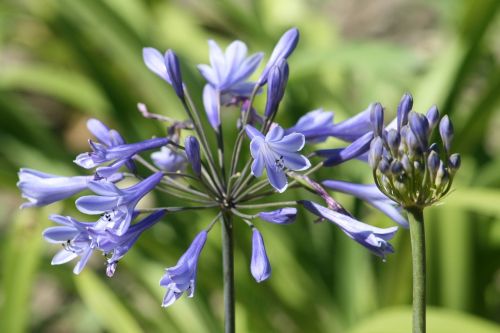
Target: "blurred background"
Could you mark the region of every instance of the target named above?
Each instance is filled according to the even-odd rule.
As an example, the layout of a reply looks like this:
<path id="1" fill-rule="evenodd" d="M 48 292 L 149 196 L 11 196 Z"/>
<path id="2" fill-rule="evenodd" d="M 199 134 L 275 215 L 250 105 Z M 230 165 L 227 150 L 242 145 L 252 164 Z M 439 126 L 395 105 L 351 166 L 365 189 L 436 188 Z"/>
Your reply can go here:
<path id="1" fill-rule="evenodd" d="M 426 210 L 426 229 L 428 240 L 429 332 L 500 333 L 500 22 L 497 15 L 500 0 L 343 0 L 333 1 L 277 0 L 273 1 L 195 0 L 161 1 L 157 0 L 2 0 L 0 6 L 0 332 L 222 332 L 222 289 L 220 229 L 215 227 L 201 255 L 195 299 L 183 298 L 167 310 L 160 307 L 163 291 L 158 284 L 164 268 L 175 264 L 195 235 L 213 216 L 204 212 L 172 215 L 144 234 L 120 264 L 114 278 L 106 278 L 102 259 L 97 254 L 79 277 L 72 274 L 73 264 L 51 267 L 50 260 L 59 247 L 44 242 L 40 232 L 50 224 L 47 217 L 51 212 L 77 216 L 72 199 L 40 209 L 17 209 L 22 201 L 16 185 L 18 168 L 29 167 L 56 174 L 73 175 L 83 173 L 72 161 L 76 154 L 87 150 L 86 119 L 96 116 L 121 132 L 130 143 L 165 132 L 159 123 L 140 117 L 135 104 L 145 102 L 151 111 L 181 118 L 185 117 L 172 89 L 143 65 L 141 51 L 144 46 L 175 50 L 181 58 L 185 80 L 199 104 L 203 82 L 194 65 L 208 62 L 207 38 L 214 39 L 224 46 L 236 38 L 245 41 L 252 52 L 263 50 L 268 57 L 279 36 L 292 25 L 301 29 L 300 44 L 290 60 L 290 81 L 278 118 L 283 125 L 291 125 L 305 112 L 320 107 L 335 111 L 336 122 L 365 109 L 371 102 L 380 101 L 392 118 L 401 95 L 408 90 L 414 94 L 414 109 L 423 112 L 436 103 L 442 114 L 449 114 L 456 127 L 454 150 L 462 154 L 463 165 L 454 183 L 454 190 L 441 205 Z M 393 333 L 410 332 L 411 267 L 408 231 L 401 229 L 393 243 L 397 252 L 384 263 L 328 223 L 313 224 L 313 218 L 303 213 L 292 226 L 260 225 L 274 272 L 270 280 L 257 285 L 249 273 L 251 233 L 244 224 L 236 224 L 236 250 L 237 332 L 290 332 Z M 368 167 L 357 161 L 322 171 L 318 178 L 370 182 Z M 357 217 L 376 226 L 393 226 L 389 219 L 357 200 L 344 195 L 334 196 Z M 148 196 L 146 204 L 170 205 L 163 195 Z M 321 147 L 342 145 L 332 140 Z M 265 99 L 259 98 L 256 105 L 262 106 Z M 229 131 L 226 142 L 234 140 Z"/>

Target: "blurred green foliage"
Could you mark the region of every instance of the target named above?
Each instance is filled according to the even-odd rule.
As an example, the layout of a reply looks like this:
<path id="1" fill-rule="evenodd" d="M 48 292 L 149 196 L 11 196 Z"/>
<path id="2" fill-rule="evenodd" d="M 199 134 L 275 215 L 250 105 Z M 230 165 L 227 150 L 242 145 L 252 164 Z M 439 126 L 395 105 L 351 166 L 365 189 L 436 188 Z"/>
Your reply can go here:
<path id="1" fill-rule="evenodd" d="M 173 265 L 199 229 L 212 217 L 208 214 L 184 213 L 168 217 L 165 222 L 148 231 L 120 264 L 116 276 L 109 280 L 97 260 L 79 276 L 72 276 L 72 265 L 50 267 L 50 259 L 57 248 L 42 241 L 41 230 L 50 224 L 46 217 L 51 213 L 76 214 L 72 201 L 42 209 L 18 210 L 21 199 L 15 185 L 17 168 L 24 166 L 69 176 L 81 172 L 71 161 L 76 154 L 86 149 L 85 119 L 96 116 L 116 128 L 131 142 L 163 133 L 160 125 L 142 118 L 136 110 L 136 102 L 144 102 L 155 112 L 183 118 L 182 110 L 171 89 L 142 65 L 141 47 L 174 48 L 181 58 L 187 83 L 193 92 L 199 91 L 203 83 L 194 66 L 208 61 L 206 39 L 213 38 L 224 45 L 236 38 L 247 42 L 250 50 L 270 52 L 279 35 L 292 25 L 301 29 L 300 45 L 290 60 L 291 79 L 279 117 L 283 125 L 290 125 L 305 112 L 320 107 L 334 111 L 338 121 L 364 109 L 371 102 L 380 101 L 392 116 L 401 94 L 410 90 L 415 96 L 415 110 L 424 111 L 434 103 L 454 120 L 456 131 L 455 150 L 463 155 L 463 167 L 445 204 L 426 210 L 429 259 L 429 332 L 498 332 L 500 319 L 500 72 L 500 25 L 497 0 L 473 0 L 412 1 L 408 0 L 270 1 L 210 0 L 206 1 L 114 0 L 3 0 L 0 4 L 0 300 L 0 332 L 140 332 L 217 332 L 222 330 L 222 288 L 219 227 L 212 232 L 201 257 L 195 299 L 184 298 L 166 310 L 160 307 L 163 291 L 157 283 L 165 267 Z M 237 323 L 238 332 L 349 332 L 354 333 L 409 332 L 411 280 L 408 231 L 402 229 L 393 243 L 397 252 L 383 263 L 327 223 L 314 224 L 304 213 L 293 227 L 269 226 L 262 227 L 273 269 L 273 278 L 258 286 L 249 274 L 250 234 L 245 226 L 236 225 L 236 253 Z M 369 183 L 371 174 L 362 163 L 353 162 L 348 165 L 324 170 L 319 179 L 333 178 Z M 354 199 L 340 194 L 336 197 L 360 219 L 379 226 L 391 225 L 387 218 Z M 159 195 L 148 199 L 161 203 L 166 199 Z M 339 145 L 329 141 L 325 146 Z"/>

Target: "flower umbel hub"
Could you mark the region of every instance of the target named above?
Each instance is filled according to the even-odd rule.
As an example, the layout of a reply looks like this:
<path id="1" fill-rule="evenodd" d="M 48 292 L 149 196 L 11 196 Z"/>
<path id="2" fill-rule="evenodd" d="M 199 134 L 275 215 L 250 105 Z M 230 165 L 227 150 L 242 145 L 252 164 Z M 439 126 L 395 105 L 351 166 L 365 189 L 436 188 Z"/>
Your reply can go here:
<path id="1" fill-rule="evenodd" d="M 442 143 L 441 147 L 436 143 L 429 144 L 434 128 L 438 125 L 439 113 L 435 106 L 431 107 L 425 116 L 412 110 L 412 95 L 406 94 L 402 99 L 398 108 L 397 127 L 383 130 L 380 126 L 374 129 L 375 136 L 370 145 L 369 160 L 377 186 L 385 195 L 406 208 L 423 208 L 434 204 L 447 194 L 451 187 L 453 179 L 460 165 L 460 155 L 456 153 L 451 154 L 450 150 L 453 137 L 453 126 L 446 115 L 439 121 L 439 131 Z M 383 109 L 374 107 L 372 111 L 372 120 L 374 124 L 383 122 Z"/>

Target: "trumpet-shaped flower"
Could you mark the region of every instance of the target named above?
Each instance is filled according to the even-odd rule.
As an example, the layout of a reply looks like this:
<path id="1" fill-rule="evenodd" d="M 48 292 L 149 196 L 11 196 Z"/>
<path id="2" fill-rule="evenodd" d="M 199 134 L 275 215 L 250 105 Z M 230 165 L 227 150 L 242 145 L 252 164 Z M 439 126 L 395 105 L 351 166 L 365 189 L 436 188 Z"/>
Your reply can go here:
<path id="1" fill-rule="evenodd" d="M 317 204 L 311 201 L 302 200 L 301 202 L 305 208 L 309 210 L 310 212 L 335 224 L 348 236 L 378 256 L 385 258 L 386 254 L 394 252 L 392 245 L 388 241 L 393 238 L 398 228 L 399 227 L 381 228 L 377 228 L 356 220 L 351 217 L 332 210 Z"/>
<path id="2" fill-rule="evenodd" d="M 271 267 L 266 251 L 261 233 L 254 227 L 252 237 L 252 252 L 251 263 L 250 267 L 252 275 L 255 279 L 259 283 L 269 278 L 271 274 Z"/>
<path id="3" fill-rule="evenodd" d="M 166 288 L 167 290 L 162 303 L 162 307 L 167 307 L 173 304 L 177 299 L 181 297 L 184 292 L 187 292 L 188 297 L 193 297 L 195 289 L 197 267 L 199 256 L 207 238 L 207 231 L 204 230 L 197 235 L 188 249 L 179 260 L 176 266 L 167 268 L 164 275 L 160 281 L 160 286 Z"/>
<path id="4" fill-rule="evenodd" d="M 356 184 L 347 182 L 332 180 L 327 180 L 322 182 L 324 186 L 335 191 L 341 192 L 353 195 L 365 201 L 372 206 L 379 210 L 394 221 L 403 227 L 408 228 L 408 220 L 403 216 L 401 207 L 400 207 L 380 191 L 375 184 L 368 185 L 366 184 Z"/>
<path id="5" fill-rule="evenodd" d="M 170 172 L 184 171 L 186 167 L 187 163 L 187 157 L 185 152 L 181 150 L 175 150 L 165 146 L 159 151 L 157 151 L 151 154 L 151 158 L 156 166 L 162 170 Z"/>
<path id="6" fill-rule="evenodd" d="M 22 208 L 47 205 L 70 197 L 88 188 L 88 183 L 94 179 L 94 176 L 81 176 L 65 177 L 41 172 L 36 170 L 23 168 L 18 172 L 19 180 L 17 185 L 21 191 L 23 197 L 29 200 L 21 205 Z M 123 174 L 116 174 L 107 180 L 115 182 L 119 181 L 123 178 Z"/>
<path id="7" fill-rule="evenodd" d="M 247 125 L 245 128 L 248 136 L 251 138 L 250 148 L 252 157 L 254 158 L 251 168 L 253 175 L 257 177 L 261 176 L 265 167 L 267 172 L 267 176 L 271 185 L 279 192 L 284 192 L 288 184 L 285 169 L 296 171 L 307 170 L 310 166 L 310 162 L 306 157 L 298 153 L 303 147 L 305 143 L 304 135 L 299 133 L 293 133 L 286 135 L 284 129 L 278 125 L 272 128 L 265 136 L 251 125 Z"/>
<path id="8" fill-rule="evenodd" d="M 76 202 L 77 208 L 82 212 L 88 214 L 99 214 L 108 213 L 113 221 L 112 225 L 106 225 L 106 229 L 118 235 L 123 235 L 129 227 L 135 207 L 141 198 L 154 189 L 154 188 L 161 180 L 163 176 L 162 172 L 157 172 L 140 182 L 126 189 L 120 189 L 110 182 L 100 181 L 95 181 L 89 182 L 89 189 L 99 195 L 93 195 L 80 197 Z"/>

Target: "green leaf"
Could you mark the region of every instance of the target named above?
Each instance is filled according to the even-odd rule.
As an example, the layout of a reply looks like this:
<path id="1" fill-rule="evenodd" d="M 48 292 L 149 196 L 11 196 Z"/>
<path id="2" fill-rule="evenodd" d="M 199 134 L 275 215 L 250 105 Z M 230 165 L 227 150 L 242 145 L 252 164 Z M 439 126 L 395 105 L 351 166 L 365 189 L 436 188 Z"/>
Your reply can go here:
<path id="1" fill-rule="evenodd" d="M 452 333 L 463 332 L 486 333 L 495 333 L 499 332 L 500 326 L 496 324 L 462 312 L 446 310 L 438 308 L 428 308 L 427 315 L 427 331 L 430 333 L 434 332 L 439 333 Z M 412 317 L 411 308 L 405 307 L 400 307 L 396 308 L 392 308 L 375 313 L 372 317 L 362 322 L 353 329 L 348 333 L 406 333 L 411 332 L 411 319 Z"/>
<path id="2" fill-rule="evenodd" d="M 39 223 L 45 219 L 40 218 L 42 212 L 38 210 L 23 210 L 16 214 L 10 227 L 7 236 L 7 242 L 2 250 L 2 269 L 4 273 L 1 285 L 3 289 L 3 306 L 0 312 L 0 331 L 13 333 L 20 332 L 24 332 L 29 324 L 31 299 L 38 263 L 42 253 L 40 250 L 43 238 L 40 236 L 45 223 Z"/>
<path id="3" fill-rule="evenodd" d="M 111 332 L 129 333 L 142 332 L 141 328 L 132 315 L 121 303 L 121 302 L 107 286 L 90 270 L 86 270 L 74 278 L 79 293 L 84 302 L 104 327 Z"/>

